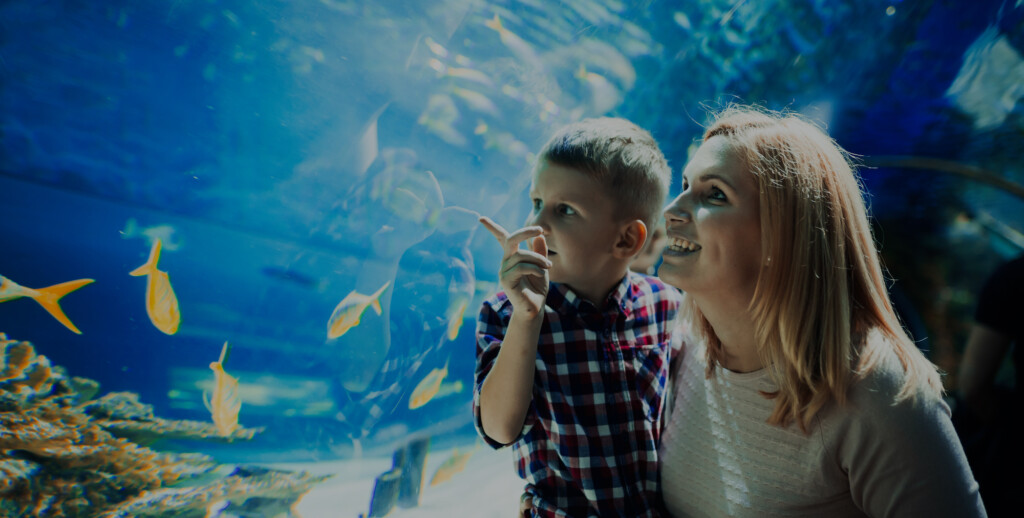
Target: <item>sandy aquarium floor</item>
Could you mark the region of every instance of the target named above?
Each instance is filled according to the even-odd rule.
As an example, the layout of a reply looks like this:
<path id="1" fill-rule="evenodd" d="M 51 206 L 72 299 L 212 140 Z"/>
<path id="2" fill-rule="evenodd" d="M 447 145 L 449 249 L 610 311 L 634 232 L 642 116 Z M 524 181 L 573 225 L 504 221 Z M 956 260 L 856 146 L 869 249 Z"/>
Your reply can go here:
<path id="1" fill-rule="evenodd" d="M 452 449 L 430 450 L 426 462 L 419 506 L 414 508 L 394 508 L 387 516 L 391 518 L 438 518 L 445 517 L 514 518 L 524 483 L 515 473 L 511 448 L 495 451 L 480 446 L 469 460 L 464 469 L 449 480 L 432 487 L 428 483 L 438 468 L 452 453 Z M 355 518 L 368 516 L 375 478 L 392 467 L 392 458 L 364 458 L 354 460 L 305 464 L 297 463 L 285 463 L 266 465 L 278 469 L 306 471 L 315 474 L 334 474 L 332 478 L 315 487 L 300 500 L 294 509 L 301 518 Z"/>

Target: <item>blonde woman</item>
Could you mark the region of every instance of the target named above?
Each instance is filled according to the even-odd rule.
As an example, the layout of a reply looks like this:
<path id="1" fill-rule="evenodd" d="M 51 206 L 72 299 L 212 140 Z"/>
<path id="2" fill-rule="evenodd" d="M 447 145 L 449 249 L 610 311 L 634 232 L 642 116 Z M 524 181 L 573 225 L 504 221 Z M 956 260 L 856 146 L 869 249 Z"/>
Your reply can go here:
<path id="1" fill-rule="evenodd" d="M 976 484 L 951 424 L 938 373 L 901 328 L 888 297 L 859 184 L 846 155 L 822 130 L 796 117 L 734 106 L 718 115 L 683 174 L 683 190 L 665 211 L 668 240 L 658 276 L 685 292 L 682 349 L 673 370 L 672 412 L 662 437 L 659 460 L 663 499 L 670 516 L 846 516 L 969 517 L 985 515 Z"/>

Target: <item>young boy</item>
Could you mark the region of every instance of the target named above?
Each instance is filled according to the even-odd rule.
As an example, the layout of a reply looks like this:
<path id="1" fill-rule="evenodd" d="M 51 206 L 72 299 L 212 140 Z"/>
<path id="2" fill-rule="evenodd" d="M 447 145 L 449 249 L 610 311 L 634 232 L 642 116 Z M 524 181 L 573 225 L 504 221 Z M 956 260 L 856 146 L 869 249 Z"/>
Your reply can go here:
<path id="1" fill-rule="evenodd" d="M 630 262 L 641 251 L 666 198 L 671 175 L 666 160 L 649 133 L 622 118 L 587 119 L 563 128 L 547 143 L 539 155 L 530 192 L 533 208 L 529 226 L 510 233 L 487 218 L 480 219 L 505 248 L 499 276 L 503 290 L 483 303 L 477 329 L 477 360 L 473 405 L 478 433 L 495 449 L 512 443 L 519 476 L 527 481 L 523 504 L 535 517 L 659 516 L 657 453 L 663 396 L 669 364 L 669 335 L 682 295 L 657 279 L 629 271 Z M 518 247 L 525 240 L 532 240 L 530 250 Z"/>

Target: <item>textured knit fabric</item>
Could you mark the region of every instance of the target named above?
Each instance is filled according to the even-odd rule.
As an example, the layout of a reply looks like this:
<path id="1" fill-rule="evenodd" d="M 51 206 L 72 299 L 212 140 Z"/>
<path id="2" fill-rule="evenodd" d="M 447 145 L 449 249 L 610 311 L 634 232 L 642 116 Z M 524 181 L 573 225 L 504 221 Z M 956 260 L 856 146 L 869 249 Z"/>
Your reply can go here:
<path id="1" fill-rule="evenodd" d="M 668 512 L 673 517 L 731 516 L 746 517 L 798 516 L 847 517 L 977 517 L 985 514 L 977 488 L 950 420 L 948 406 L 939 398 L 922 393 L 915 404 L 908 401 L 892 404 L 903 377 L 902 367 L 892 352 L 875 372 L 853 385 L 846 407 L 828 406 L 813 421 L 809 436 L 802 433 L 796 425 L 786 429 L 766 424 L 775 404 L 758 393 L 776 389 L 765 370 L 741 374 L 718 368 L 709 380 L 705 375 L 705 350 L 685 345 L 682 362 L 672 381 L 673 401 L 661 446 L 662 491 Z"/>
<path id="2" fill-rule="evenodd" d="M 660 499 L 657 489 L 657 446 L 661 424 L 662 398 L 668 377 L 670 331 L 682 297 L 676 290 L 651 277 L 629 273 L 599 308 L 581 299 L 564 285 L 551 283 L 538 348 L 532 401 L 520 435 L 513 445 L 518 475 L 528 482 L 525 491 L 531 496 L 537 516 L 604 517 L 627 516 L 631 517 L 660 516 Z M 495 449 L 503 446 L 485 435 L 480 418 L 480 388 L 495 362 L 513 310 L 503 291 L 483 303 L 477 330 L 477 362 L 473 405 L 478 433 Z"/>

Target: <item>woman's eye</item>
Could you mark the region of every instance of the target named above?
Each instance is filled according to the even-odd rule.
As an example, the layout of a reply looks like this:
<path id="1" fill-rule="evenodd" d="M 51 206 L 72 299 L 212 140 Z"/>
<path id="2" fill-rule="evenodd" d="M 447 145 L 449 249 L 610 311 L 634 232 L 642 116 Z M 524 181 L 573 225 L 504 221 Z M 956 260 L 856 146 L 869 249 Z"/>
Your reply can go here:
<path id="1" fill-rule="evenodd" d="M 724 192 L 720 189 L 716 187 L 712 187 L 708 195 L 708 198 L 715 201 L 727 201 L 727 198 Z"/>

